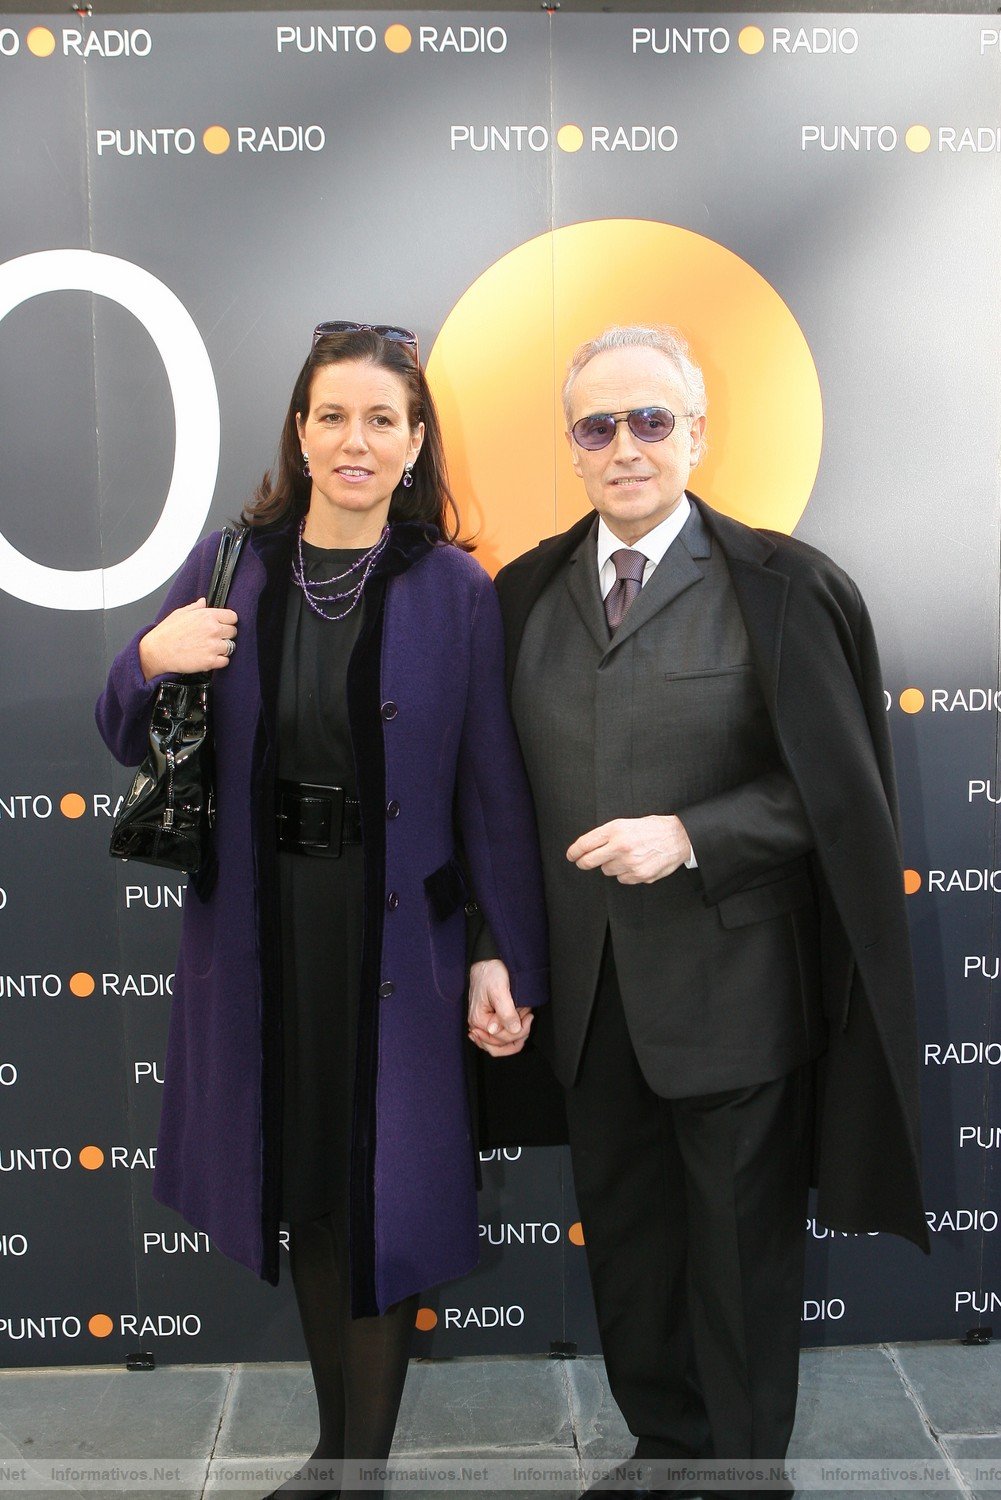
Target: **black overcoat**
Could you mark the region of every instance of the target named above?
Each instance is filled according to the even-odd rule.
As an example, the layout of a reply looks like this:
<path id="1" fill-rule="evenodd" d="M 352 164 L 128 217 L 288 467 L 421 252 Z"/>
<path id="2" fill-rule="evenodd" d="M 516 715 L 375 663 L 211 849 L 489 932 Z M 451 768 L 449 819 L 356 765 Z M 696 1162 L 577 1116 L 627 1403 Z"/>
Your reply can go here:
<path id="1" fill-rule="evenodd" d="M 813 862 L 820 908 L 822 984 L 830 1040 L 817 1065 L 818 1105 L 815 1162 L 819 1220 L 838 1231 L 887 1231 L 905 1236 L 926 1250 L 929 1243 L 921 1195 L 917 1050 L 913 976 L 902 877 L 895 778 L 879 661 L 869 615 L 855 583 L 823 553 L 787 535 L 749 528 L 690 496 L 726 558 L 780 752 L 801 796 L 815 839 Z M 526 619 L 540 593 L 594 524 L 593 513 L 504 568 L 496 579 L 504 618 L 510 690 Z M 741 887 L 738 881 L 705 891 L 706 901 L 717 902 Z"/>

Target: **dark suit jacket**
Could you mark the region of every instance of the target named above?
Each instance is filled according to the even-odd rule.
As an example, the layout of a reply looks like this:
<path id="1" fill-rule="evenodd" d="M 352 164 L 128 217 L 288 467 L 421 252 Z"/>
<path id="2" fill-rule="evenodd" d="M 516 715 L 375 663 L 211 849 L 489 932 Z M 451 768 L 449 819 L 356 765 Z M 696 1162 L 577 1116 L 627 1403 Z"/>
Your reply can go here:
<path id="1" fill-rule="evenodd" d="M 826 1033 L 819 996 L 816 895 L 807 858 L 814 842 L 800 799 L 781 761 L 725 559 L 696 508 L 611 639 L 598 584 L 592 528 L 534 605 L 521 640 L 511 704 L 535 796 L 543 858 L 551 949 L 552 1003 L 536 1021 L 534 1038 L 565 1086 L 573 1085 L 582 1058 L 607 932 L 634 1052 L 648 1085 L 662 1098 L 708 1095 L 776 1080 L 818 1055 Z M 681 815 L 705 871 L 684 869 L 651 884 L 628 885 L 568 863 L 564 851 L 583 832 L 618 817 L 633 818 L 660 811 Z M 745 888 L 707 903 L 706 887 L 736 871 Z"/>
<path id="2" fill-rule="evenodd" d="M 916 1037 L 912 970 L 898 846 L 896 792 L 880 671 L 871 623 L 857 588 L 842 570 L 810 546 L 780 534 L 754 530 L 715 512 L 692 495 L 707 528 L 726 558 L 777 744 L 802 800 L 814 838 L 813 868 L 819 896 L 824 1007 L 829 1021 L 829 1044 L 818 1065 L 819 1119 L 817 1159 L 818 1217 L 839 1231 L 894 1231 L 928 1248 L 921 1196 Z M 549 580 L 563 567 L 594 522 L 593 514 L 504 568 L 497 579 L 505 625 L 509 688 L 513 681 L 526 620 Z M 717 904 L 746 891 L 761 873 L 748 867 L 739 845 L 726 848 L 726 818 L 715 821 L 711 847 L 697 845 L 705 902 Z"/>

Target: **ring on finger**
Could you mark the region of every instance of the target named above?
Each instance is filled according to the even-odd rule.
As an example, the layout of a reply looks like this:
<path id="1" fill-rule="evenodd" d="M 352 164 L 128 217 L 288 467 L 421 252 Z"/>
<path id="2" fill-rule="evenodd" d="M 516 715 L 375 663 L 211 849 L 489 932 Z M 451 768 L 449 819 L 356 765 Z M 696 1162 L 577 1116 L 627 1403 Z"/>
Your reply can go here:
<path id="1" fill-rule="evenodd" d="M 225 640 L 223 644 L 227 657 L 231 658 L 234 654 L 236 648 L 236 644 L 234 638 L 230 638 Z"/>

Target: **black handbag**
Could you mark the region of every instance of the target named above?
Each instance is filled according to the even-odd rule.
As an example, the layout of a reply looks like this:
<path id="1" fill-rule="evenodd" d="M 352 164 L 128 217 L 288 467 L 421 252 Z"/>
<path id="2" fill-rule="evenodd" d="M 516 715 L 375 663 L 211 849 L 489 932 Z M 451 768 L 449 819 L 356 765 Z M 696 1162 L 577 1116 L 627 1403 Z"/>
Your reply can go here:
<path id="1" fill-rule="evenodd" d="M 115 818 L 109 850 L 113 857 L 184 871 L 199 898 L 207 899 L 215 882 L 217 867 L 212 835 L 215 816 L 214 763 L 211 716 L 211 673 L 186 675 L 160 683 L 152 711 L 148 752 Z M 235 568 L 248 528 L 227 526 L 222 534 L 206 601 L 208 608 L 224 608 Z"/>

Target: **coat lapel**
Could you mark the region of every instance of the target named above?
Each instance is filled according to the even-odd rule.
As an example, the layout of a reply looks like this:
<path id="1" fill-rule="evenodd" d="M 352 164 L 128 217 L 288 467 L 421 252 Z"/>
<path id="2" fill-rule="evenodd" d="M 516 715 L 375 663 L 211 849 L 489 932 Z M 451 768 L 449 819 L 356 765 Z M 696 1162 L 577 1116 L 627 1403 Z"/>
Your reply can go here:
<path id="1" fill-rule="evenodd" d="M 775 549 L 768 537 L 713 510 L 695 496 L 690 495 L 710 535 L 719 543 L 726 558 L 738 603 L 747 629 L 762 688 L 774 720 L 777 712 L 777 689 L 788 584 L 787 576 L 767 566 Z"/>
<path id="2" fill-rule="evenodd" d="M 249 545 L 264 567 L 265 580 L 258 599 L 256 623 L 263 724 L 269 745 L 274 750 L 277 733 L 277 702 L 283 629 L 292 554 L 292 532 L 289 526 L 250 531 Z"/>
<path id="3" fill-rule="evenodd" d="M 565 578 L 567 588 L 584 624 L 602 653 L 609 648 L 609 632 L 600 590 L 596 563 L 595 532 L 592 527 L 568 559 Z"/>
<path id="4" fill-rule="evenodd" d="M 496 584 L 502 602 L 505 640 L 507 689 L 511 692 L 523 633 L 529 614 L 546 585 L 596 524 L 596 517 L 592 510 L 566 532 L 550 538 L 503 569 L 497 577 Z"/>

